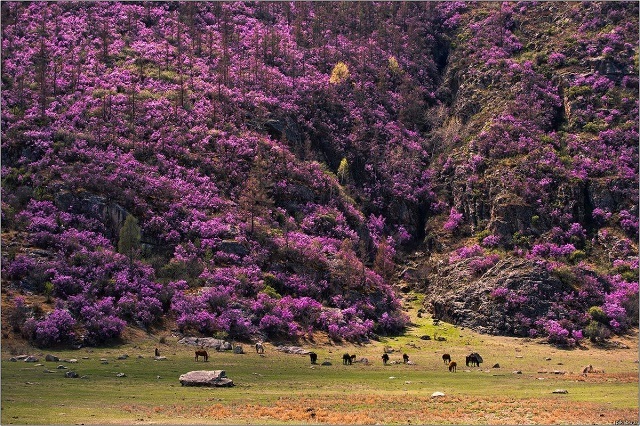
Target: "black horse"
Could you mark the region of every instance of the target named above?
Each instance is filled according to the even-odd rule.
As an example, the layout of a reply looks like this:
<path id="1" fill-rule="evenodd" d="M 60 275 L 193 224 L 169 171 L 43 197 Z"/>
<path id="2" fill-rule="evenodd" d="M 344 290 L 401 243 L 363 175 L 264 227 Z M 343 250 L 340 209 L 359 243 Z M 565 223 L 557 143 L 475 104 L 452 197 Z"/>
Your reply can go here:
<path id="1" fill-rule="evenodd" d="M 389 358 L 388 354 L 384 353 L 381 358 L 382 358 L 384 366 L 385 365 L 388 363 L 389 359 Z"/>
<path id="2" fill-rule="evenodd" d="M 403 361 L 406 365 L 407 364 L 409 360 L 409 356 L 405 353 L 403 355 Z"/>
<path id="3" fill-rule="evenodd" d="M 342 358 L 343 362 L 343 365 L 351 365 L 352 363 L 352 358 L 350 354 L 346 353 L 345 353 Z"/>
<path id="4" fill-rule="evenodd" d="M 309 353 L 311 364 L 315 364 L 317 363 L 317 359 L 318 355 L 314 352 L 309 352 Z"/>

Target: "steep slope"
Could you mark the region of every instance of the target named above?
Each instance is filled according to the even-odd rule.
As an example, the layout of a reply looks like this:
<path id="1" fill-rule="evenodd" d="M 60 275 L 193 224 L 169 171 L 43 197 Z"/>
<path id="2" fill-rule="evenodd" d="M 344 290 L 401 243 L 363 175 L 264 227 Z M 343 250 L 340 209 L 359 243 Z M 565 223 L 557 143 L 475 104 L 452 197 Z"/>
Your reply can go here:
<path id="1" fill-rule="evenodd" d="M 637 5 L 632 3 L 553 4 L 383 3 L 4 3 L 2 7 L 2 138 L 3 297 L 12 308 L 11 327 L 41 345 L 54 344 L 73 330 L 87 343 L 99 343 L 119 336 L 126 324 L 148 328 L 174 317 L 181 331 L 230 335 L 236 338 L 302 336 L 322 329 L 335 339 L 357 340 L 402 330 L 407 320 L 391 284 L 398 278 L 428 293 L 428 307 L 437 315 L 497 333 L 548 333 L 556 323 L 574 343 L 588 325 L 602 336 L 637 322 L 637 220 L 638 186 Z M 470 297 L 490 311 L 517 312 L 525 297 L 541 297 L 538 306 L 507 326 L 460 308 L 469 305 L 464 288 L 486 288 Z M 518 265 L 551 290 L 538 294 L 521 278 L 503 284 L 502 265 Z M 454 287 L 450 270 L 464 271 L 468 279 L 455 298 L 441 296 Z M 52 297 L 51 304 L 31 304 L 16 293 L 38 292 Z M 394 275 L 395 263 L 410 260 L 422 273 Z"/>

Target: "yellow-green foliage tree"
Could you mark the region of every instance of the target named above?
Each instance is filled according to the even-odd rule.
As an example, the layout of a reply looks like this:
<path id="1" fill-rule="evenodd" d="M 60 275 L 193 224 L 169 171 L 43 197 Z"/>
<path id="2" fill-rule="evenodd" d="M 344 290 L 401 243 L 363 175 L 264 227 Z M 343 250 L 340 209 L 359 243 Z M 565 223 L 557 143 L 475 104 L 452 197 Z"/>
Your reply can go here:
<path id="1" fill-rule="evenodd" d="M 347 160 L 344 156 L 341 161 L 337 170 L 337 176 L 342 184 L 343 183 L 345 182 L 348 176 L 349 172 L 349 165 Z"/>
<path id="2" fill-rule="evenodd" d="M 349 76 L 349 70 L 347 66 L 344 62 L 340 61 L 333 68 L 329 82 L 333 84 L 338 84 L 346 80 Z"/>

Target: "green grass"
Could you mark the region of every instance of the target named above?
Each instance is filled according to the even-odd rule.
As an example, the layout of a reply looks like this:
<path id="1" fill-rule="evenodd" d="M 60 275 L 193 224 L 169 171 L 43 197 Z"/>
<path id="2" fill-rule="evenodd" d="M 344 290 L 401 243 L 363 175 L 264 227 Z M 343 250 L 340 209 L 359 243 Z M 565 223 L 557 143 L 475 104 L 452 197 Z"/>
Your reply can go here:
<path id="1" fill-rule="evenodd" d="M 153 335 L 121 347 L 56 351 L 34 350 L 43 366 L 20 362 L 7 362 L 10 355 L 4 346 L 2 356 L 2 424 L 27 424 L 240 423 L 266 424 L 277 423 L 476 423 L 480 424 L 509 423 L 598 423 L 637 419 L 638 405 L 637 348 L 610 351 L 594 348 L 566 351 L 533 341 L 480 335 L 446 324 L 434 326 L 430 318 L 416 318 L 414 309 L 410 311 L 416 325 L 405 335 L 362 346 L 344 345 L 303 345 L 319 354 L 318 361 L 331 360 L 332 366 L 310 365 L 308 356 L 279 353 L 268 343 L 265 357 L 260 357 L 245 344 L 246 355 L 211 351 L 209 362 L 194 362 L 193 348 L 179 345 L 174 337 L 159 345 Z M 236 387 L 217 389 L 182 387 L 177 379 L 181 374 L 198 369 L 224 369 Z M 400 360 L 404 351 L 416 365 L 395 364 L 384 366 L 379 358 L 387 345 L 397 350 L 390 355 L 392 361 Z M 480 352 L 486 360 L 481 369 L 464 367 L 464 355 L 473 350 Z M 345 351 L 371 360 L 371 365 L 342 366 L 341 357 Z M 458 373 L 449 373 L 440 358 L 446 351 L 459 363 Z M 583 378 L 579 373 L 586 364 L 605 369 L 606 373 Z M 44 361 L 45 353 L 54 353 L 62 359 L 77 358 L 78 364 Z M 64 378 L 65 370 L 56 370 L 57 365 L 64 365 L 88 378 Z M 436 330 L 447 342 L 419 340 L 422 334 L 432 335 Z M 159 347 L 166 361 L 154 361 L 153 347 Z M 563 376 L 539 371 L 554 369 L 568 371 Z M 440 399 L 430 398 L 434 391 L 443 391 L 447 396 Z M 551 394 L 556 387 L 568 390 L 566 395 Z M 129 354 L 128 360 L 116 360 L 119 354 Z M 108 358 L 109 364 L 101 364 L 100 358 Z M 126 373 L 126 377 L 115 377 L 118 372 Z M 523 374 L 513 374 L 513 370 L 521 370 Z M 490 368 L 497 362 L 501 368 Z"/>

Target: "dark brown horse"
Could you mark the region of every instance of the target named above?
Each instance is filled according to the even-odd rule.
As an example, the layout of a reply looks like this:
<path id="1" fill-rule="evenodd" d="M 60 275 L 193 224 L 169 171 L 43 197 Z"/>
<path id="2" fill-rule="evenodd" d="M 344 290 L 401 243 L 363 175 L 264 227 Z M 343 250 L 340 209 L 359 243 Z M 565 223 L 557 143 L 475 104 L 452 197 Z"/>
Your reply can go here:
<path id="1" fill-rule="evenodd" d="M 346 353 L 344 354 L 343 355 L 343 365 L 351 365 L 352 363 L 352 358 L 350 354 Z"/>
<path id="2" fill-rule="evenodd" d="M 203 357 L 204 361 L 207 362 L 208 360 L 208 354 L 206 350 L 196 350 L 195 353 L 195 361 L 198 361 L 199 357 Z"/>
<path id="3" fill-rule="evenodd" d="M 408 354 L 404 353 L 403 356 L 403 361 L 406 365 L 408 363 L 409 359 L 409 358 Z"/>
<path id="4" fill-rule="evenodd" d="M 450 363 L 451 362 L 451 358 L 450 354 L 446 353 L 442 355 L 443 362 L 446 364 Z"/>
<path id="5" fill-rule="evenodd" d="M 309 353 L 311 364 L 316 364 L 317 362 L 317 354 L 314 352 L 309 352 Z"/>
<path id="6" fill-rule="evenodd" d="M 389 358 L 388 354 L 384 353 L 381 358 L 382 358 L 384 366 L 385 365 L 388 363 L 389 359 Z"/>
<path id="7" fill-rule="evenodd" d="M 456 372 L 457 364 L 455 361 L 451 361 L 448 366 L 449 372 Z"/>
<path id="8" fill-rule="evenodd" d="M 466 365 L 469 366 L 475 366 L 479 367 L 480 365 L 483 361 L 482 357 L 476 352 L 467 355 L 466 358 Z"/>

